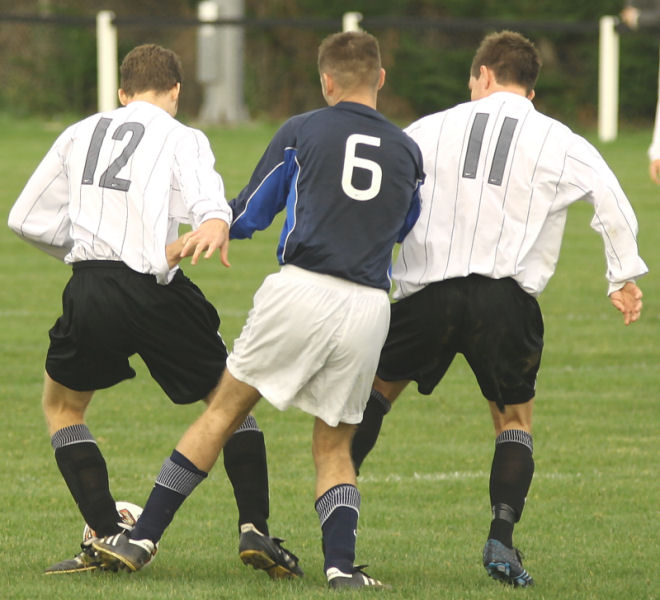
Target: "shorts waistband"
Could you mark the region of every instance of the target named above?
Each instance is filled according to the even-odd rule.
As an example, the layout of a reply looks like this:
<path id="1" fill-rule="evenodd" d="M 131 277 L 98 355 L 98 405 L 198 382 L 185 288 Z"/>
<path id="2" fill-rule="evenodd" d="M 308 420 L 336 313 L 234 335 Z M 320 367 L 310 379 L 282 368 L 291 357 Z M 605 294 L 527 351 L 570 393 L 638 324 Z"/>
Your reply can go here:
<path id="1" fill-rule="evenodd" d="M 92 268 L 112 268 L 133 271 L 128 265 L 121 261 L 109 260 L 87 260 L 83 261 L 72 262 L 72 267 L 74 271 Z"/>
<path id="2" fill-rule="evenodd" d="M 280 273 L 285 276 L 289 276 L 299 280 L 306 280 L 310 282 L 315 282 L 326 287 L 332 287 L 336 289 L 353 290 L 359 290 L 360 292 L 375 295 L 385 295 L 387 298 L 387 293 L 382 289 L 369 286 L 333 275 L 316 272 L 289 264 L 285 264 L 280 268 Z"/>
<path id="3" fill-rule="evenodd" d="M 85 260 L 71 263 L 72 268 L 74 272 L 91 269 L 110 270 L 120 271 L 142 277 L 152 279 L 157 282 L 156 274 L 150 273 L 143 273 L 132 268 L 122 261 L 114 260 Z M 177 268 L 170 283 L 187 279 L 181 268 Z"/>

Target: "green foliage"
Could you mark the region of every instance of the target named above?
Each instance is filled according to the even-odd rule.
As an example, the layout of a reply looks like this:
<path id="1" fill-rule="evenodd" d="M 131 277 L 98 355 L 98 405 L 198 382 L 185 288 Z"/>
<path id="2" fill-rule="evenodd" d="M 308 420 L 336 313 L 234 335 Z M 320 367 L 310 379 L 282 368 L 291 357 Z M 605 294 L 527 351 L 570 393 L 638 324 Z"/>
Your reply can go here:
<path id="1" fill-rule="evenodd" d="M 424 115 L 470 99 L 467 85 L 469 76 L 469 68 L 479 36 L 467 35 L 468 41 L 455 45 L 450 37 L 430 31 L 417 36 L 411 32 L 405 32 L 401 34 L 399 46 L 395 55 L 395 67 L 390 72 L 389 84 L 396 94 L 409 101 L 413 114 Z"/>
<path id="2" fill-rule="evenodd" d="M 660 262 L 660 247 L 655 241 L 655 225 L 660 219 L 658 189 L 647 179 L 645 150 L 651 134 L 645 130 L 623 132 L 618 140 L 601 148 L 634 204 L 640 224 L 640 249 L 652 272 L 640 281 L 646 305 L 640 322 L 626 328 L 606 297 L 602 243 L 588 227 L 593 209 L 587 204 L 571 207 L 558 271 L 540 298 L 547 332 L 535 409 L 535 476 L 515 538 L 538 585 L 522 595 L 547 600 L 652 600 L 657 598 L 658 489 L 657 466 L 660 444 L 657 433 L 660 348 L 660 279 L 654 270 Z M 0 328 L 4 334 L 0 350 L 1 473 L 0 585 L 7 600 L 51 599 L 194 600 L 310 599 L 328 598 L 323 576 L 318 520 L 313 507 L 314 470 L 310 452 L 311 418 L 296 410 L 280 413 L 262 400 L 255 412 L 268 446 L 271 495 L 271 532 L 287 539 L 286 545 L 300 557 L 306 578 L 296 582 L 271 582 L 264 573 L 245 568 L 237 557 L 236 510 L 230 486 L 220 463 L 183 506 L 163 539 L 157 560 L 148 570 L 135 574 L 87 574 L 44 578 L 42 569 L 77 552 L 83 523 L 55 465 L 40 407 L 43 361 L 48 342 L 47 331 L 59 314 L 61 291 L 71 272 L 64 265 L 28 246 L 4 227 L 0 231 L 3 260 L 0 264 Z M 427 398 L 407 389 L 383 424 L 382 438 L 362 468 L 359 485 L 363 497 L 356 560 L 370 563 L 369 571 L 394 586 L 387 599 L 444 600 L 508 600 L 519 594 L 488 579 L 479 560 L 489 522 L 488 479 L 493 444 L 489 412 L 465 361 L 459 357 L 435 392 Z M 106 457 L 115 497 L 143 504 L 161 464 L 201 407 L 178 407 L 169 403 L 136 357 L 137 378 L 97 394 L 88 413 L 88 422 Z M 240 330 L 262 277 L 276 269 L 277 225 L 249 240 L 231 243 L 231 269 L 223 269 L 216 258 L 185 269 L 222 313 L 221 331 L 230 346 Z M 5 216 L 30 174 L 65 123 L 14 120 L 0 115 L 3 142 L 0 148 L 1 211 Z M 241 128 L 207 130 L 230 196 L 242 187 L 278 124 L 257 123 Z"/>
<path id="3" fill-rule="evenodd" d="M 621 35 L 620 62 L 620 117 L 625 120 L 643 122 L 654 118 L 658 89 L 658 58 L 660 39 L 657 35 L 646 34 L 628 35 Z"/>
<path id="4" fill-rule="evenodd" d="M 505 2 L 495 0 L 301 0 L 245 1 L 246 16 L 261 19 L 300 19 L 302 24 L 247 28 L 245 51 L 245 98 L 252 118 L 282 118 L 322 105 L 315 64 L 317 43 L 327 34 L 339 29 L 343 12 L 359 11 L 380 41 L 389 80 L 381 94 L 381 110 L 402 123 L 466 99 L 468 70 L 475 48 L 484 33 L 504 26 L 522 31 L 540 47 L 545 63 L 538 86 L 538 105 L 542 110 L 582 127 L 595 125 L 598 97 L 598 19 L 604 15 L 616 15 L 623 7 L 623 1 L 579 2 L 572 0 L 512 0 Z M 0 89 L 0 110 L 19 115 L 77 113 L 90 113 L 96 109 L 96 46 L 94 25 L 13 24 L 0 21 L 0 70 L 3 74 L 3 85 Z M 621 33 L 620 112 L 621 122 L 646 123 L 654 117 L 657 95 L 658 37 L 647 33 Z M 196 80 L 196 32 L 194 27 L 166 27 L 147 24 L 119 27 L 119 53 L 122 57 L 132 46 L 149 40 L 172 48 L 182 56 L 187 76 L 181 102 L 181 113 L 193 118 L 199 110 L 202 90 Z M 65 0 L 21 4 L 26 14 L 48 6 L 51 14 L 93 17 L 97 10 L 110 9 L 121 17 L 194 17 L 197 3 L 192 0 L 99 1 Z M 563 24 L 591 24 L 587 32 L 562 31 Z M 15 10 L 14 3 L 0 0 L 0 13 Z M 474 30 L 474 19 L 485 20 Z M 389 19 L 386 25 L 378 25 L 378 19 Z"/>
<path id="5" fill-rule="evenodd" d="M 63 26 L 55 30 L 49 26 L 36 25 L 29 28 L 24 26 L 16 29 L 22 33 L 16 52 L 7 56 L 9 74 L 0 90 L 0 107 L 11 107 L 13 113 L 26 115 L 35 114 L 55 114 L 65 112 L 85 113 L 96 100 L 96 42 L 94 30 L 79 26 Z M 31 52 L 25 52 L 24 47 L 31 47 Z"/>

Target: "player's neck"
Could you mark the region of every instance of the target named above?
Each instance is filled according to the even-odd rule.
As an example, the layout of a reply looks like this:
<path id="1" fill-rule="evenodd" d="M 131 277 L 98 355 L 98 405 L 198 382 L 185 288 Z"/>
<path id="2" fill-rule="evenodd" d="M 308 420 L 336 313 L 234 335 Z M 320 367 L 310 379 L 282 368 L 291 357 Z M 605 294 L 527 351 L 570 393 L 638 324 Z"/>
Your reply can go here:
<path id="1" fill-rule="evenodd" d="M 333 97 L 332 97 L 328 103 L 331 107 L 341 102 L 352 102 L 365 105 L 375 110 L 377 105 L 377 93 L 370 91 L 353 91 L 337 94 Z"/>
<path id="2" fill-rule="evenodd" d="M 136 101 L 141 101 L 150 103 L 160 108 L 169 113 L 172 117 L 176 116 L 178 105 L 178 97 L 179 83 L 174 89 L 164 92 L 159 92 L 152 90 L 145 91 L 136 93 L 131 96 L 127 96 L 121 89 L 119 92 L 119 98 L 122 105 L 126 105 Z"/>
<path id="3" fill-rule="evenodd" d="M 514 84 L 507 84 L 503 85 L 495 84 L 491 90 L 491 93 L 500 92 L 506 92 L 516 94 L 527 98 L 531 100 L 533 97 L 533 92 L 529 95 L 526 90 L 523 86 L 519 86 Z"/>

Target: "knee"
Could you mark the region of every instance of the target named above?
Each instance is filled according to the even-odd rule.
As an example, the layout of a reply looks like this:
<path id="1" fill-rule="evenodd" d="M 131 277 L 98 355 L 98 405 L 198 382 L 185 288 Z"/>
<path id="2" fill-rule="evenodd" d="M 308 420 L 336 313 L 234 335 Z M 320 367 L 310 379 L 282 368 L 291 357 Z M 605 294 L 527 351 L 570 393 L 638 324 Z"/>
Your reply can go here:
<path id="1" fill-rule="evenodd" d="M 505 430 L 515 429 L 524 431 L 530 434 L 532 433 L 533 399 L 525 403 L 505 405 L 503 413 L 496 407 L 493 402 L 489 402 L 496 436 L 500 434 Z"/>
<path id="2" fill-rule="evenodd" d="M 327 463 L 331 461 L 341 460 L 343 458 L 350 460 L 350 442 L 343 440 L 337 440 L 331 443 L 324 441 L 314 440 L 312 444 L 312 454 L 316 465 Z"/>
<path id="3" fill-rule="evenodd" d="M 84 416 L 87 408 L 92 398 L 93 392 L 83 392 L 72 390 L 56 382 L 46 375 L 42 400 L 42 408 L 49 429 L 51 433 L 67 426 L 84 422 Z"/>
<path id="4" fill-rule="evenodd" d="M 330 428 L 326 426 L 321 428 L 317 427 L 312 444 L 312 453 L 316 464 L 325 463 L 330 461 L 345 460 L 351 461 L 351 443 L 357 426 L 340 423 L 337 428 Z"/>

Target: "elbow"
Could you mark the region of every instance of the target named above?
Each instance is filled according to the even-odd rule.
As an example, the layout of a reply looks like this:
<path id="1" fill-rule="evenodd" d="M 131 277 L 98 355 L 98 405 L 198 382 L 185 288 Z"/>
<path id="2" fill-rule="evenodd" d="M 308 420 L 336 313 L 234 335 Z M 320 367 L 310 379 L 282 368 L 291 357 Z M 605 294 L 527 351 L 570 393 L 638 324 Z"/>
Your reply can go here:
<path id="1" fill-rule="evenodd" d="M 13 209 L 9 215 L 7 223 L 9 228 L 17 234 L 21 236 L 21 228 L 22 230 L 21 222 L 14 213 Z"/>

